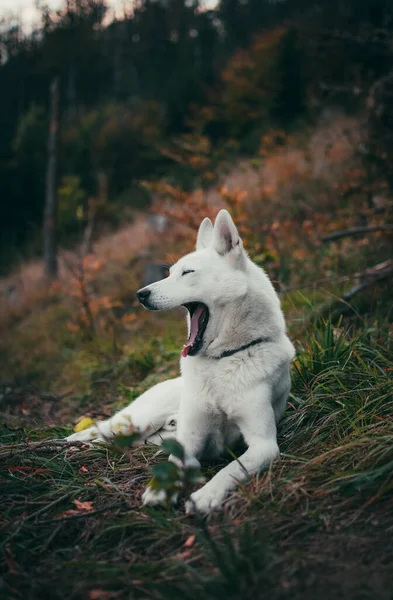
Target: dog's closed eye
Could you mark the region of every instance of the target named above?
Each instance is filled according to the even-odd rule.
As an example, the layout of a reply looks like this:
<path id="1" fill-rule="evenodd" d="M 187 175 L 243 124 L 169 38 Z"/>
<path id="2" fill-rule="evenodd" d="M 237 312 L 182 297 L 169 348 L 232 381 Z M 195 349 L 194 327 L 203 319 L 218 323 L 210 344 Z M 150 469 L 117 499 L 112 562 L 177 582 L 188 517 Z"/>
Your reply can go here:
<path id="1" fill-rule="evenodd" d="M 182 276 L 187 275 L 187 274 L 195 272 L 194 270 L 186 270 L 182 272 Z"/>

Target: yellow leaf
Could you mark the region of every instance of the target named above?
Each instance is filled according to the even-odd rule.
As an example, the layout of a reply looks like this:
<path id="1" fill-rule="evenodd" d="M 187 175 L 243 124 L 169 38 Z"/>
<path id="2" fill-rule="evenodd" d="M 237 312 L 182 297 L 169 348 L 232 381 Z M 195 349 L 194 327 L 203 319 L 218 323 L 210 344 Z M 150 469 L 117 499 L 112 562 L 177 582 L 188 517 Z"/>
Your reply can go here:
<path id="1" fill-rule="evenodd" d="M 89 417 L 84 417 L 75 425 L 74 430 L 74 432 L 79 432 L 84 430 L 93 425 L 94 425 L 94 420 Z"/>

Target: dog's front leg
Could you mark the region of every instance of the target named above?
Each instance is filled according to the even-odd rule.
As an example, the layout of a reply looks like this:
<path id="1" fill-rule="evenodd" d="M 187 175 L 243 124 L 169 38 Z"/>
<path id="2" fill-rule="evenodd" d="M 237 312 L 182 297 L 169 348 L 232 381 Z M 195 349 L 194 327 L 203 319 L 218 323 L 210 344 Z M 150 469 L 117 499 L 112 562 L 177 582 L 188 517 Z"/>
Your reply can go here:
<path id="1" fill-rule="evenodd" d="M 187 467 L 200 467 L 199 459 L 203 451 L 206 438 L 208 434 L 211 421 L 208 414 L 203 411 L 197 398 L 192 398 L 188 395 L 181 403 L 178 420 L 176 440 L 183 446 L 184 452 L 184 462 L 173 456 L 169 456 L 169 460 L 179 466 L 183 464 Z M 168 500 L 166 492 L 162 490 L 155 490 L 149 484 L 142 496 L 143 504 L 153 506 L 163 504 Z M 171 503 L 176 503 L 179 495 L 176 493 L 169 499 Z"/>
<path id="2" fill-rule="evenodd" d="M 154 435 L 153 443 L 160 443 L 161 437 L 156 437 L 163 426 L 171 427 L 176 428 L 177 415 L 179 410 L 183 384 L 181 377 L 167 380 L 155 385 L 141 395 L 130 404 L 118 412 L 109 419 L 99 422 L 85 430 L 73 434 L 67 437 L 67 441 L 81 441 L 86 442 L 93 441 L 110 441 L 119 435 L 139 434 L 134 443 L 142 443 Z M 164 437 L 168 437 L 165 432 Z"/>
<path id="3" fill-rule="evenodd" d="M 271 390 L 269 385 L 259 386 L 257 392 L 242 400 L 238 415 L 233 415 L 248 447 L 247 451 L 220 471 L 207 483 L 200 489 L 192 494 L 185 507 L 188 513 L 196 511 L 203 513 L 207 513 L 214 508 L 220 505 L 230 491 L 234 489 L 238 483 L 246 480 L 252 475 L 269 466 L 274 459 L 280 454 L 276 438 L 276 428 L 274 412 L 271 403 Z"/>

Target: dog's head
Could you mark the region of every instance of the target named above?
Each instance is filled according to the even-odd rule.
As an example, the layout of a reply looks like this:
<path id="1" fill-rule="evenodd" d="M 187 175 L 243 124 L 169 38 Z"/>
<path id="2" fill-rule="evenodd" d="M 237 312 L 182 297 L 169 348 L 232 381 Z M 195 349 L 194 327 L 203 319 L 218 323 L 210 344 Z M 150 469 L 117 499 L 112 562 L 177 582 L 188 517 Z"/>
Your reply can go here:
<path id="1" fill-rule="evenodd" d="M 140 289 L 137 293 L 137 297 L 144 307 L 150 310 L 162 310 L 185 306 L 189 313 L 189 339 L 182 352 L 183 356 L 198 354 L 206 344 L 207 330 L 223 307 L 244 297 L 247 291 L 246 256 L 238 231 L 228 211 L 222 209 L 216 217 L 214 228 L 210 219 L 205 218 L 200 225 L 197 237 L 196 251 L 185 256 L 172 266 L 168 278 Z"/>

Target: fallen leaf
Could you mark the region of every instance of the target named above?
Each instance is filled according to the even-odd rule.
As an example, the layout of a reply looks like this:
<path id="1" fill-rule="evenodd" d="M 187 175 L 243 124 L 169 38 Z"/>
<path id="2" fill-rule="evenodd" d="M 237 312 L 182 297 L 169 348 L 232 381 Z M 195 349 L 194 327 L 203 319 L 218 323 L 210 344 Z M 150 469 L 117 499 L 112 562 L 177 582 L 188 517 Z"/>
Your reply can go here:
<path id="1" fill-rule="evenodd" d="M 89 417 L 82 417 L 75 426 L 74 428 L 74 432 L 79 432 L 84 430 L 93 425 L 94 425 L 94 420 Z"/>
<path id="2" fill-rule="evenodd" d="M 194 535 L 192 535 L 188 537 L 184 544 L 184 547 L 189 548 L 193 546 L 195 542 L 196 538 L 196 536 Z"/>
<path id="3" fill-rule="evenodd" d="M 92 502 L 88 501 L 83 502 L 77 499 L 74 499 L 73 502 L 76 507 L 76 509 L 70 509 L 58 515 L 60 518 L 65 517 L 78 515 L 82 513 L 88 513 L 94 510 L 94 507 Z"/>
<path id="4" fill-rule="evenodd" d="M 79 511 L 89 511 L 94 510 L 94 507 L 92 502 L 88 501 L 82 502 L 77 499 L 74 499 L 73 502 Z"/>

